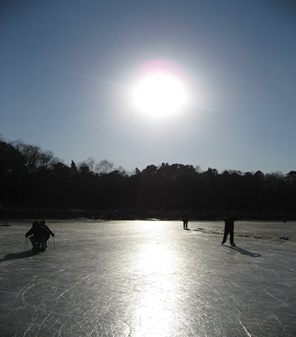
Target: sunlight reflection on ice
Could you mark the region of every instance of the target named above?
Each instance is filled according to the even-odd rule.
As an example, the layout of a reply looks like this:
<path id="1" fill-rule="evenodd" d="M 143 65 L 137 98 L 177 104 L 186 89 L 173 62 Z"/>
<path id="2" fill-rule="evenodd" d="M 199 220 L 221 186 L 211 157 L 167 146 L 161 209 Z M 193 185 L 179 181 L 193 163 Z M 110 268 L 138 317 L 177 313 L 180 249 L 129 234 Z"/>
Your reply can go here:
<path id="1" fill-rule="evenodd" d="M 174 253 L 168 249 L 159 244 L 145 244 L 140 249 L 136 263 L 136 267 L 138 272 L 145 276 L 145 290 L 140 294 L 135 314 L 137 322 L 135 332 L 135 336 L 140 337 L 169 336 L 174 334 L 170 331 L 173 326 L 173 322 L 176 304 L 175 292 L 176 288 L 176 280 L 173 274 L 174 270 Z"/>

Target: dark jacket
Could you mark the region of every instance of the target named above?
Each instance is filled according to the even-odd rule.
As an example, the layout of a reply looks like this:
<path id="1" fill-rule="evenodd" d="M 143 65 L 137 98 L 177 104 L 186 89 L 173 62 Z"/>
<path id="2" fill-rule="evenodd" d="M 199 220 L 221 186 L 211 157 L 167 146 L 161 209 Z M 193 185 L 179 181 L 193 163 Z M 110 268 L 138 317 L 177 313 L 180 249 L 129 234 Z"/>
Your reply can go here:
<path id="1" fill-rule="evenodd" d="M 231 230 L 233 230 L 234 226 L 234 224 L 235 218 L 231 216 L 227 217 L 226 217 L 225 221 L 224 219 L 225 223 L 225 227 Z"/>
<path id="2" fill-rule="evenodd" d="M 26 233 L 26 237 L 32 235 L 37 239 L 46 238 L 44 239 L 48 240 L 51 234 L 52 235 L 54 236 L 54 233 L 50 230 L 48 226 L 44 224 L 39 224 L 35 226 L 34 226 Z"/>

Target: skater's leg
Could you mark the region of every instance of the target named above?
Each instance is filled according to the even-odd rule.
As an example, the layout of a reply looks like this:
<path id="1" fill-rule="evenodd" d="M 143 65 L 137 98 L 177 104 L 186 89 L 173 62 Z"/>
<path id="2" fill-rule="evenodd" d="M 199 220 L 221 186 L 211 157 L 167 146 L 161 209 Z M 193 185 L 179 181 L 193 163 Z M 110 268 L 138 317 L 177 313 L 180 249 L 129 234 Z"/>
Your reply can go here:
<path id="1" fill-rule="evenodd" d="M 46 249 L 47 247 L 47 237 L 44 236 L 40 238 L 40 249 L 43 253 Z"/>
<path id="2" fill-rule="evenodd" d="M 231 246 L 235 246 L 234 239 L 234 231 L 232 230 L 230 230 L 230 240 Z"/>
<path id="3" fill-rule="evenodd" d="M 40 251 L 44 252 L 46 249 L 46 242 L 44 241 L 42 241 L 40 245 Z"/>
<path id="4" fill-rule="evenodd" d="M 227 237 L 229 232 L 228 228 L 225 228 L 224 230 L 224 234 L 223 239 L 221 243 L 222 245 L 227 241 Z"/>
<path id="5" fill-rule="evenodd" d="M 39 240 L 36 239 L 36 237 L 32 236 L 31 235 L 30 239 L 32 246 L 32 250 L 33 252 L 37 252 L 39 251 L 39 247 L 40 243 Z"/>

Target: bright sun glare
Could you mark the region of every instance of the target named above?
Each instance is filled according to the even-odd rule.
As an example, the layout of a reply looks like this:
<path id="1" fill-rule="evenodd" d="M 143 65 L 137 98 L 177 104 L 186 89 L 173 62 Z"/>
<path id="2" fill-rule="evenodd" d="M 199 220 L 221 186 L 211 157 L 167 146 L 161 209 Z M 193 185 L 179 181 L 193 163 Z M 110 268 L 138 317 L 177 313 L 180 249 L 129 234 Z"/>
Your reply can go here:
<path id="1" fill-rule="evenodd" d="M 132 103 L 136 110 L 146 115 L 153 117 L 159 117 L 170 116 L 182 110 L 188 104 L 188 90 L 186 86 L 185 80 L 180 73 L 180 69 L 175 66 L 172 66 L 172 63 L 161 61 L 151 61 L 142 66 L 136 79 L 131 91 L 131 97 Z"/>

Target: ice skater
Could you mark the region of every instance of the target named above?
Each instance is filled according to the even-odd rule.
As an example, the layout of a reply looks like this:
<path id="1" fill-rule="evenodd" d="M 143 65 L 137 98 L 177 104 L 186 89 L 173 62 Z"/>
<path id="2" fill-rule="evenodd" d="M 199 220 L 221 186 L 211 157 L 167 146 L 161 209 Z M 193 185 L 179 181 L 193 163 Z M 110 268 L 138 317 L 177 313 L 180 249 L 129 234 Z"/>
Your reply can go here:
<path id="1" fill-rule="evenodd" d="M 187 214 L 185 213 L 184 212 L 182 218 L 183 224 L 183 228 L 184 230 L 188 230 L 188 223 L 189 219 Z"/>
<path id="2" fill-rule="evenodd" d="M 224 222 L 225 222 L 224 233 L 223 239 L 221 243 L 223 245 L 227 240 L 228 234 L 230 234 L 230 242 L 231 246 L 235 247 L 236 246 L 234 242 L 234 223 L 236 219 L 237 218 L 229 214 L 225 219 Z"/>
<path id="3" fill-rule="evenodd" d="M 27 239 L 28 236 L 33 246 L 32 250 L 35 252 L 41 251 L 43 252 L 46 250 L 47 246 L 47 242 L 50 236 L 50 235 L 55 236 L 55 234 L 51 231 L 47 225 L 46 225 L 44 220 L 39 221 L 41 222 L 35 221 L 32 223 L 32 227 L 25 235 Z"/>

